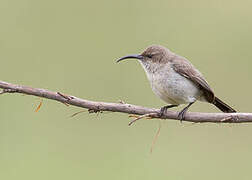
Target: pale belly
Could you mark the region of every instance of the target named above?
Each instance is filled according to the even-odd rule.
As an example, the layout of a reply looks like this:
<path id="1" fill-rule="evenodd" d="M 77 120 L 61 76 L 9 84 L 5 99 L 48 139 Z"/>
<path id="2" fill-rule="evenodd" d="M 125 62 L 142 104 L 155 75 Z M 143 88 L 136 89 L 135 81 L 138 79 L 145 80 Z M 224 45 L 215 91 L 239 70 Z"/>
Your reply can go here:
<path id="1" fill-rule="evenodd" d="M 169 74 L 166 70 L 165 74 L 150 74 L 148 78 L 150 81 L 153 92 L 164 101 L 167 103 L 176 105 L 181 104 L 185 104 L 193 102 L 197 100 L 197 99 L 201 99 L 202 91 L 200 91 L 196 85 L 192 82 L 186 78 L 175 72 L 169 72 Z"/>

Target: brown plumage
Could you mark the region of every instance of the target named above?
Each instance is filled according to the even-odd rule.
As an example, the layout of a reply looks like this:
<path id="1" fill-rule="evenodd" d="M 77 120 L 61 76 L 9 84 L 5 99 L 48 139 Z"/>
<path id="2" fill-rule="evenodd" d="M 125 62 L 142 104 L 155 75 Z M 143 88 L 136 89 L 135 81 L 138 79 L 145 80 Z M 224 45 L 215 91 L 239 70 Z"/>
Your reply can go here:
<path id="1" fill-rule="evenodd" d="M 154 45 L 147 48 L 142 54 L 138 55 L 131 55 L 120 58 L 118 62 L 125 59 L 133 58 L 138 59 L 141 64 L 146 72 L 148 78 L 151 84 L 152 89 L 156 95 L 160 97 L 163 100 L 171 105 L 161 108 L 161 115 L 168 108 L 180 105 L 181 104 L 188 104 L 179 114 L 180 119 L 184 119 L 184 116 L 187 110 L 196 100 L 205 101 L 213 104 L 222 111 L 228 113 L 232 113 L 236 111 L 218 98 L 217 98 L 207 82 L 203 76 L 187 59 L 172 52 L 168 49 L 162 46 L 158 45 Z"/>
<path id="2" fill-rule="evenodd" d="M 214 93 L 207 82 L 199 71 L 195 68 L 193 66 L 190 62 L 181 57 L 177 57 L 172 59 L 174 70 L 177 72 L 181 75 L 187 78 L 193 82 L 200 87 L 203 91 L 204 97 L 206 100 L 208 102 L 213 104 L 217 107 L 222 111 L 228 113 L 232 113 L 236 112 L 235 110 L 219 99 L 220 98 L 215 97 Z"/>

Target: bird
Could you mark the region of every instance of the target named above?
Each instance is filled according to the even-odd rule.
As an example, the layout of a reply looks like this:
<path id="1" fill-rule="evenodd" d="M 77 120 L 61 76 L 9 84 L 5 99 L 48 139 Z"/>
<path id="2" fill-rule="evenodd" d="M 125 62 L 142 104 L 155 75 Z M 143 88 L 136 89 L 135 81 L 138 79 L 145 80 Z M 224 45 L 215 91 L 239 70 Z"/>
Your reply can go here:
<path id="1" fill-rule="evenodd" d="M 147 77 L 149 81 L 154 94 L 158 96 L 162 100 L 168 104 L 160 109 L 160 116 L 164 115 L 168 108 L 176 107 L 182 104 L 188 104 L 178 113 L 178 117 L 181 121 L 185 119 L 185 115 L 191 105 L 198 101 L 206 102 L 210 103 L 214 105 L 224 113 L 235 113 L 236 111 L 217 97 L 215 95 L 213 91 L 199 70 L 196 69 L 186 58 L 176 54 L 167 48 L 160 45 L 151 45 L 144 50 L 141 54 L 134 54 L 125 56 L 118 59 L 117 62 L 129 59 L 137 59 L 140 63 L 146 73 Z"/>

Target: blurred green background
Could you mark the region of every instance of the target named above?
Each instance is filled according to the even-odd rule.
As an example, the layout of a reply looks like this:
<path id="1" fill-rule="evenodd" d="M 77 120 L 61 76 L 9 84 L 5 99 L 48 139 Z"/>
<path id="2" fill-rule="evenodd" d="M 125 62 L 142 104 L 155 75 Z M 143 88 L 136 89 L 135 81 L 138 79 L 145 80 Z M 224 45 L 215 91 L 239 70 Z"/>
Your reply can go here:
<path id="1" fill-rule="evenodd" d="M 153 94 L 141 66 L 135 61 L 130 61 L 119 64 L 114 63 L 116 59 L 127 54 L 138 53 L 151 44 L 160 44 L 189 59 L 204 75 L 218 96 L 240 112 L 251 112 L 251 72 L 252 22 L 251 1 L 219 0 L 206 1 L 198 0 L 189 1 L 185 0 L 120 1 L 116 0 L 101 1 L 77 0 L 70 1 L 50 0 L 0 0 L 0 60 L 1 64 L 0 79 L 9 82 L 58 91 L 91 100 L 113 102 L 123 101 L 144 106 L 157 108 L 166 105 Z M 173 179 L 177 180 L 192 179 L 251 179 L 252 151 L 252 124 L 202 124 L 180 123 L 176 121 L 142 120 L 130 127 L 126 126 L 130 118 L 125 114 L 113 113 L 104 113 L 100 115 L 83 113 L 73 118 L 69 117 L 82 109 L 74 107 L 68 107 L 55 101 L 45 100 L 39 112 L 34 112 L 41 98 L 16 94 L 11 95 L 5 94 L 0 97 L 0 179 L 11 180 L 21 179 L 30 180 L 59 179 L 63 180 L 72 179 L 114 179 L 131 180 Z M 220 112 L 212 105 L 198 102 L 189 110 L 204 112 Z M 162 126 L 161 133 L 151 155 L 150 147 L 160 122 Z M 182 107 L 173 109 L 179 111 Z"/>

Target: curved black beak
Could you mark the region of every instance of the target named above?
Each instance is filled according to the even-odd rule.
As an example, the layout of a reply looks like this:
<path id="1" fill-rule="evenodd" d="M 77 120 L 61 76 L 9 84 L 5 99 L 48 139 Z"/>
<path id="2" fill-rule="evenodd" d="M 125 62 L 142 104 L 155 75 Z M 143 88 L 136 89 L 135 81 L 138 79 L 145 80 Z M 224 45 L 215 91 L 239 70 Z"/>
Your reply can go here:
<path id="1" fill-rule="evenodd" d="M 119 62 L 126 59 L 139 59 L 139 60 L 143 59 L 143 56 L 141 55 L 127 55 L 129 56 L 125 56 L 117 60 L 116 62 Z"/>

